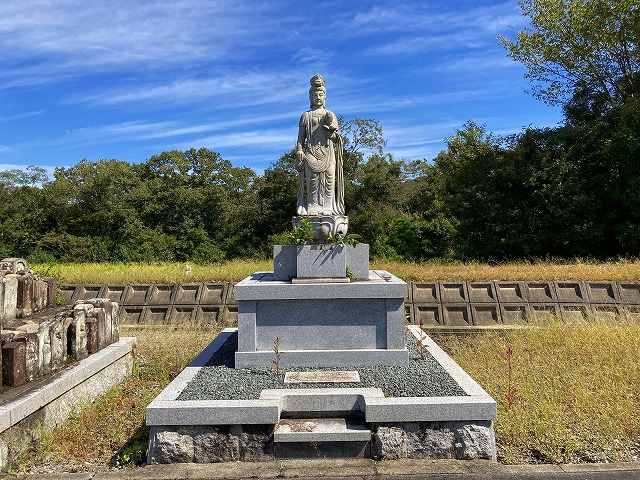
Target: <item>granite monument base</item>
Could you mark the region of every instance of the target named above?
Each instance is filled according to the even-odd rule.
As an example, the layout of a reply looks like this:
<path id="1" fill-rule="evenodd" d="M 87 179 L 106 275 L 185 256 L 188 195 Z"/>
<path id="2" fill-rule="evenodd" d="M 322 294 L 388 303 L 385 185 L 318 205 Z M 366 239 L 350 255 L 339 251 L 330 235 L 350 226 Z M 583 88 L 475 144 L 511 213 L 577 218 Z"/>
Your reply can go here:
<path id="1" fill-rule="evenodd" d="M 292 244 L 274 245 L 274 265 L 273 280 L 282 281 L 305 278 L 347 278 L 347 268 L 355 279 L 365 280 L 369 278 L 369 244 L 359 244 L 355 246 L 317 243 L 318 244 L 296 245 Z"/>
<path id="2" fill-rule="evenodd" d="M 404 298 L 408 292 L 406 283 L 386 272 L 369 271 L 367 280 L 345 283 L 327 283 L 323 281 L 299 284 L 275 280 L 273 272 L 258 272 L 235 285 L 234 295 L 238 303 L 238 350 L 235 356 L 236 368 L 272 366 L 274 339 L 279 338 L 283 367 L 349 367 L 407 365 L 409 357 L 404 341 Z"/>
<path id="3" fill-rule="evenodd" d="M 181 393 L 235 330 L 225 329 L 146 409 L 146 424 L 151 427 L 148 463 L 255 461 L 272 461 L 276 459 L 320 457 L 371 457 L 379 460 L 405 458 L 428 459 L 474 459 L 497 460 L 493 422 L 496 417 L 496 402 L 426 335 L 415 326 L 409 326 L 409 335 L 422 339 L 430 354 L 460 387 L 465 394 L 458 396 L 416 397 L 392 397 L 385 395 L 381 388 L 341 388 L 338 383 L 328 388 L 264 389 L 256 399 L 194 400 L 178 400 Z"/>

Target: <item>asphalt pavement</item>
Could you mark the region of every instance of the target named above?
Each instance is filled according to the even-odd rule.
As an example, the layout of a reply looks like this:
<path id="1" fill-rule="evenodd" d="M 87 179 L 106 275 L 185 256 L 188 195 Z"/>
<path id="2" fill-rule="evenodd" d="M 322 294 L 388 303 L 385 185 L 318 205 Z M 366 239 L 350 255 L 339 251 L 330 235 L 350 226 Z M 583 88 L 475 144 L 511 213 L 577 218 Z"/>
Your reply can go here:
<path id="1" fill-rule="evenodd" d="M 640 462 L 600 464 L 553 465 L 504 465 L 490 461 L 409 460 L 377 461 L 365 459 L 316 459 L 310 460 L 290 460 L 252 463 L 186 464 L 152 465 L 140 468 L 127 468 L 102 472 L 18 476 L 18 478 L 50 480 L 62 479 L 77 480 L 172 480 L 193 479 L 197 480 L 282 479 L 308 479 L 321 478 L 328 480 L 376 479 L 383 480 L 574 480 L 640 480 Z M 14 475 L 1 478 L 16 478 Z"/>

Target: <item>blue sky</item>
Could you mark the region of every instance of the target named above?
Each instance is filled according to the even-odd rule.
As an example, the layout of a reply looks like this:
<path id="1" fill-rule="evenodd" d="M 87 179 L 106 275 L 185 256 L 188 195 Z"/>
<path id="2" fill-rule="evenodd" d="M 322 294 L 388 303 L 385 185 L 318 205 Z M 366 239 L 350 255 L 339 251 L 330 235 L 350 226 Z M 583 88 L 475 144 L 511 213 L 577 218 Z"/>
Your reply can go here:
<path id="1" fill-rule="evenodd" d="M 38 165 L 52 171 L 55 166 L 72 166 L 82 159 L 114 158 L 137 163 L 165 150 L 205 147 L 218 152 L 235 165 L 251 167 L 260 172 L 294 145 L 300 113 L 308 108 L 309 77 L 318 72 L 326 78 L 327 108 L 349 119 L 354 117 L 378 119 L 388 142 L 387 151 L 403 159 L 433 159 L 444 147 L 443 141 L 470 118 L 495 133 L 517 133 L 527 126 L 554 126 L 563 119 L 560 111 L 534 99 L 525 91 L 524 68 L 508 58 L 496 39 L 498 32 L 509 36 L 525 26 L 514 1 L 481 0 L 379 1 L 321 1 L 285 0 L 259 1 L 215 0 L 2 0 L 0 10 L 0 170 Z"/>

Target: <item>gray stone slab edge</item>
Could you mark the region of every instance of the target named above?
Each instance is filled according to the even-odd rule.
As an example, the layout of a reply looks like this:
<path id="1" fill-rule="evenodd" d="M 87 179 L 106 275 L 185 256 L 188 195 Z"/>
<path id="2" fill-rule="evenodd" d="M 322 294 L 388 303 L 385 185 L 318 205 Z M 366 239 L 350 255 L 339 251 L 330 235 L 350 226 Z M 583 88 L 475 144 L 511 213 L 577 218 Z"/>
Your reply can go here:
<path id="1" fill-rule="evenodd" d="M 0 410 L 0 428 L 5 427 L 2 431 L 6 430 L 7 421 L 11 427 L 51 402 L 118 360 L 132 352 L 136 344 L 136 338 L 125 337 L 110 345 L 65 370 L 50 382 L 28 394 L 4 405 Z"/>
<path id="2" fill-rule="evenodd" d="M 415 325 L 409 325 L 408 330 L 418 339 L 422 336 L 428 350 L 437 362 L 443 367 L 468 395 L 473 396 L 485 396 L 493 400 L 483 388 L 476 382 L 448 355 L 427 335 L 420 331 L 419 327 Z"/>

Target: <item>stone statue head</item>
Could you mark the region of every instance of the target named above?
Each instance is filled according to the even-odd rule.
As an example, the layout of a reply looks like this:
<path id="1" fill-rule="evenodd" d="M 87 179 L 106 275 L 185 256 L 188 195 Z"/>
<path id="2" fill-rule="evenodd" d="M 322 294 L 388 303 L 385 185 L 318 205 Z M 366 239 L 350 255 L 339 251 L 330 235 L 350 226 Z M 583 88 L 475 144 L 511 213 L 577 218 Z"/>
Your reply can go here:
<path id="1" fill-rule="evenodd" d="M 310 80 L 311 87 L 309 88 L 310 106 L 311 108 L 321 106 L 317 104 L 321 101 L 322 105 L 324 107 L 324 102 L 326 95 L 326 90 L 324 86 L 325 79 L 319 74 L 315 74 Z M 321 96 L 322 98 L 320 101 L 320 99 L 314 101 L 314 97 Z M 318 93 L 321 92 L 321 94 Z"/>

